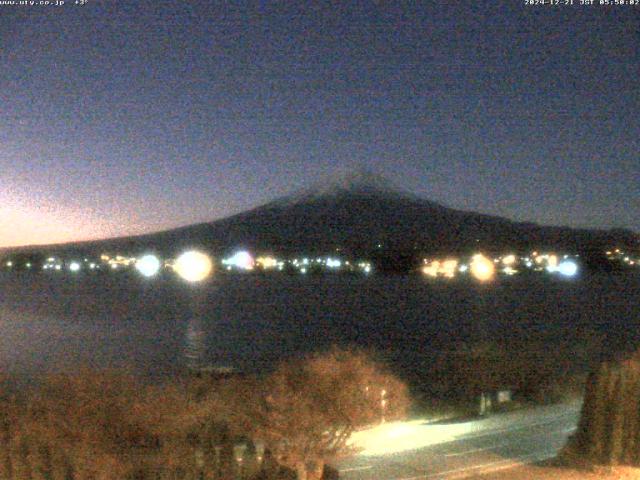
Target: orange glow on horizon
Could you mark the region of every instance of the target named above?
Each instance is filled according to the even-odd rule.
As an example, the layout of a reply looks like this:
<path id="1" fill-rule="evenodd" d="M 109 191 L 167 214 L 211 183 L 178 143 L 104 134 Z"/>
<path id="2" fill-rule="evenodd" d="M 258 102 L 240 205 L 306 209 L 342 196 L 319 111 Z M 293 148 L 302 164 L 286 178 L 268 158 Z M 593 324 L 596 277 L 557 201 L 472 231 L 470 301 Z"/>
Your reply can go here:
<path id="1" fill-rule="evenodd" d="M 106 222 L 84 212 L 76 212 L 71 209 L 52 205 L 46 202 L 37 203 L 21 201 L 0 192 L 0 248 L 4 248 L 74 242 L 104 238 L 115 236 L 113 231 Z"/>

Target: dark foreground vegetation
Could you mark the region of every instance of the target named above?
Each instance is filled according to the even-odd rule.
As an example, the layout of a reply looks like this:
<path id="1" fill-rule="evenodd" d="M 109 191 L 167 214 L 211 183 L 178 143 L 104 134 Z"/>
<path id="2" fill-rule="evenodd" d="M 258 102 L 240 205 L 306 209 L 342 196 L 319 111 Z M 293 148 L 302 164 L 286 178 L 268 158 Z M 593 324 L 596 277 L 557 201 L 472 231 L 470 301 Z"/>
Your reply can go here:
<path id="1" fill-rule="evenodd" d="M 405 386 L 362 352 L 335 349 L 329 352 L 282 364 L 263 379 L 240 377 L 193 376 L 181 382 L 150 385 L 124 373 L 107 372 L 49 376 L 36 386 L 12 392 L 6 387 L 0 406 L 0 478 L 4 480 L 45 480 L 244 479 L 297 478 L 301 480 L 326 478 L 331 469 L 324 469 L 326 462 L 349 453 L 347 441 L 354 429 L 381 421 L 382 415 L 390 419 L 402 416 L 407 409 L 408 399 Z"/>
<path id="2" fill-rule="evenodd" d="M 600 465 L 624 465 L 640 467 L 640 349 L 633 352 L 611 356 L 603 361 L 590 373 L 586 385 L 581 420 L 575 435 L 565 451 L 567 455 Z"/>
<path id="3" fill-rule="evenodd" d="M 456 348 L 439 352 L 427 361 L 415 365 L 413 369 L 402 368 L 403 376 L 411 387 L 412 404 L 415 414 L 430 417 L 457 415 L 467 416 L 479 413 L 479 397 L 483 394 L 493 399 L 492 410 L 520 408 L 529 405 L 541 405 L 574 401 L 581 398 L 590 364 L 589 358 L 596 356 L 599 348 L 597 340 L 591 336 L 575 346 L 534 340 L 522 341 L 503 339 L 474 343 L 459 343 Z M 509 400 L 501 405 L 496 404 L 499 391 L 509 392 Z"/>
<path id="4" fill-rule="evenodd" d="M 405 416 L 411 406 L 416 414 L 433 416 L 478 413 L 478 396 L 508 389 L 513 393 L 513 400 L 496 408 L 516 408 L 524 404 L 557 402 L 580 397 L 585 379 L 576 365 L 577 358 L 590 356 L 597 345 L 587 342 L 569 358 L 564 349 L 550 349 L 532 342 L 520 344 L 500 340 L 471 345 L 460 344 L 455 350 L 434 358 L 429 365 L 415 365 L 415 378 L 410 378 L 411 390 L 370 354 L 342 348 L 281 363 L 277 368 L 258 377 L 206 372 L 194 373 L 160 383 L 152 383 L 121 371 L 50 375 L 26 387 L 12 388 L 9 379 L 5 381 L 0 400 L 0 479 L 30 480 L 299 479 L 337 478 L 337 472 L 326 464 L 354 452 L 347 443 L 354 430 Z M 600 463 L 615 459 L 635 461 L 637 431 L 637 360 L 618 368 L 606 363 L 590 377 L 580 436 L 576 445 Z M 624 404 L 605 403 L 607 398 L 624 398 Z M 608 429 L 619 428 L 620 435 L 612 435 Z M 414 382 L 423 377 L 422 386 Z"/>

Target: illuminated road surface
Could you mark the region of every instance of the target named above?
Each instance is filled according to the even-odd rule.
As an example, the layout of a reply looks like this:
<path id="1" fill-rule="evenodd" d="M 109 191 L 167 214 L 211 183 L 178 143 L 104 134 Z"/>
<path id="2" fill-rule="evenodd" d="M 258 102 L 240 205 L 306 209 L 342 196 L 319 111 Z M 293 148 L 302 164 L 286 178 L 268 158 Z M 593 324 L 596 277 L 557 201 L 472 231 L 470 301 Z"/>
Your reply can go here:
<path id="1" fill-rule="evenodd" d="M 387 424 L 365 432 L 359 432 L 354 438 L 354 444 L 363 449 L 362 453 L 337 465 L 344 480 L 406 480 L 472 478 L 476 475 L 510 468 L 554 457 L 575 429 L 579 415 L 580 403 L 573 403 L 538 408 L 504 414 L 497 414 L 485 419 L 453 424 L 426 424 L 420 421 Z"/>

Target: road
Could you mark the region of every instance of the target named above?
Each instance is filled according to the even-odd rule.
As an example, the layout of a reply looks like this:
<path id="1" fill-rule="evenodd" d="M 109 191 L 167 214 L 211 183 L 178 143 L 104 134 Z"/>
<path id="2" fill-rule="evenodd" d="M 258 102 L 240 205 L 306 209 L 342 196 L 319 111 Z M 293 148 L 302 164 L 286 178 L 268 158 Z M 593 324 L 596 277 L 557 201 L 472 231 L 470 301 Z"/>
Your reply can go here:
<path id="1" fill-rule="evenodd" d="M 580 403 L 576 403 L 548 406 L 496 415 L 483 419 L 456 423 L 416 421 L 386 424 L 367 431 L 359 432 L 354 436 L 353 443 L 363 452 L 339 464 L 340 476 L 345 480 L 427 480 L 472 478 L 476 475 L 515 467 L 553 457 L 565 443 L 568 437 L 575 429 L 579 415 Z"/>

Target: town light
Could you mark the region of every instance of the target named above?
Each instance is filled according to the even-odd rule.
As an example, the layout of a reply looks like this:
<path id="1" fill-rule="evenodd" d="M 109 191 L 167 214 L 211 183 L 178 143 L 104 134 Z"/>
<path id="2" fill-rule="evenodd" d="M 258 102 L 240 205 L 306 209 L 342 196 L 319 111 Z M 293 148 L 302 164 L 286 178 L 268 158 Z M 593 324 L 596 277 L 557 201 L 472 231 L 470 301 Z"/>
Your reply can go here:
<path id="1" fill-rule="evenodd" d="M 144 276 L 147 277 L 151 277 L 157 274 L 161 267 L 161 263 L 159 259 L 155 255 L 149 254 L 143 256 L 136 260 L 135 268 Z"/>
<path id="2" fill-rule="evenodd" d="M 339 259 L 327 258 L 326 265 L 330 268 L 340 268 L 341 266 L 341 262 Z"/>
<path id="3" fill-rule="evenodd" d="M 445 260 L 442 264 L 439 273 L 443 274 L 447 278 L 451 278 L 455 277 L 455 273 L 457 269 L 458 264 L 458 260 L 452 259 L 454 260 Z"/>
<path id="4" fill-rule="evenodd" d="M 178 257 L 173 267 L 180 277 L 189 282 L 198 282 L 203 280 L 209 276 L 213 267 L 212 262 L 209 256 L 199 251 L 188 251 Z"/>
<path id="5" fill-rule="evenodd" d="M 254 267 L 254 260 L 250 253 L 246 251 L 239 251 L 229 258 L 222 261 L 222 263 L 229 266 L 235 267 L 242 270 L 252 270 Z"/>
<path id="6" fill-rule="evenodd" d="M 471 274 L 478 280 L 483 282 L 493 279 L 495 272 L 495 267 L 493 262 L 481 254 L 475 254 L 470 265 Z"/>
<path id="7" fill-rule="evenodd" d="M 578 271 L 578 265 L 574 261 L 568 260 L 560 263 L 556 269 L 557 272 L 564 276 L 572 277 L 576 275 Z"/>
<path id="8" fill-rule="evenodd" d="M 502 261 L 505 266 L 512 266 L 516 261 L 516 256 L 512 254 L 505 256 Z"/>
<path id="9" fill-rule="evenodd" d="M 69 267 L 69 270 L 74 273 L 79 271 L 81 267 L 79 263 L 77 262 L 72 262 Z"/>
<path id="10" fill-rule="evenodd" d="M 440 268 L 440 262 L 436 260 L 428 264 L 427 264 L 423 267 L 422 272 L 426 275 L 433 277 L 437 277 L 438 272 Z"/>
<path id="11" fill-rule="evenodd" d="M 268 256 L 266 257 L 258 257 L 255 262 L 258 265 L 265 270 L 270 269 L 276 268 L 278 264 L 277 259 Z"/>

